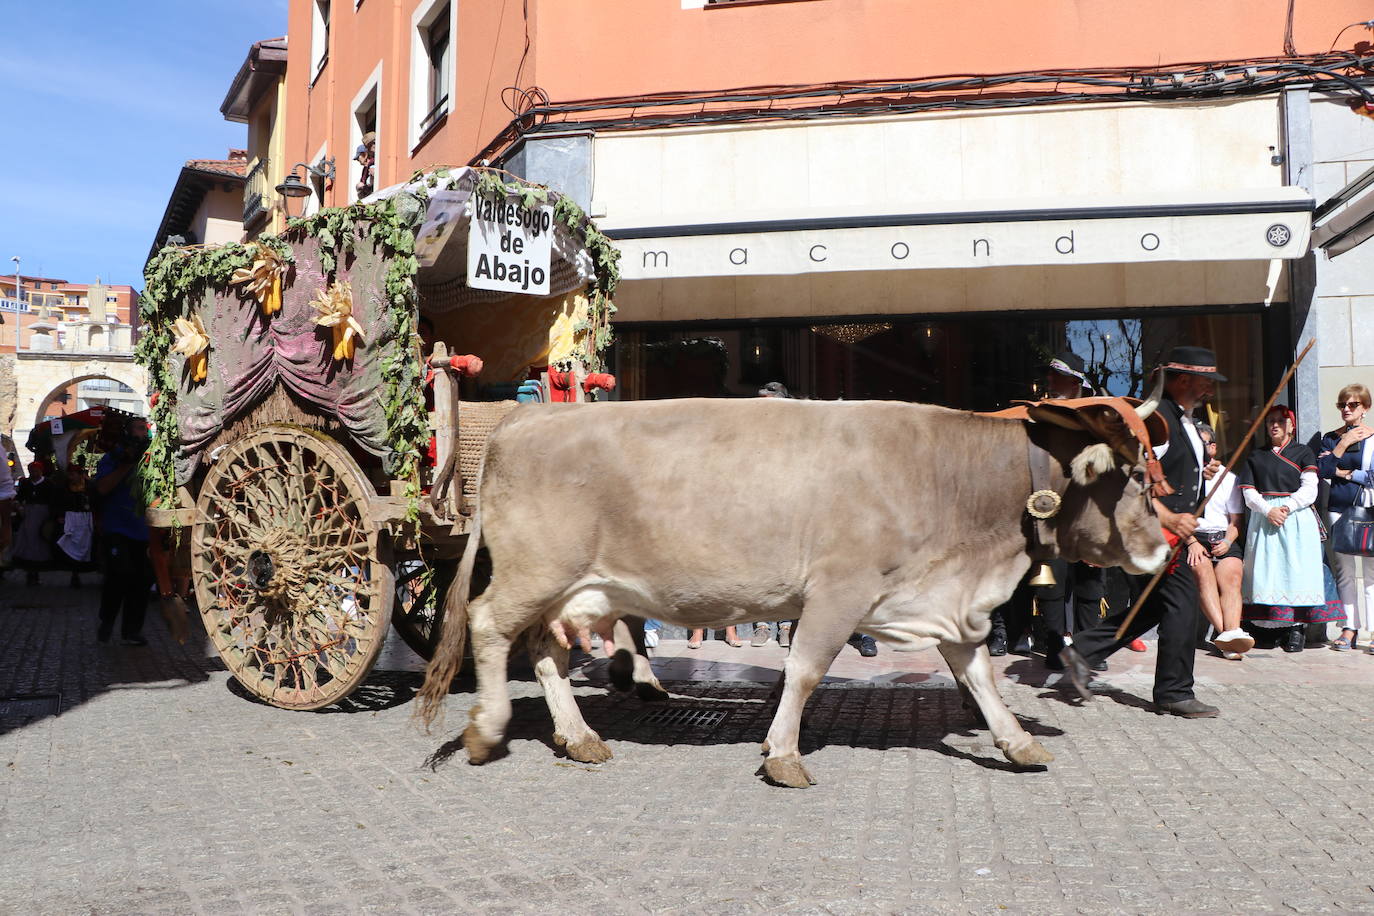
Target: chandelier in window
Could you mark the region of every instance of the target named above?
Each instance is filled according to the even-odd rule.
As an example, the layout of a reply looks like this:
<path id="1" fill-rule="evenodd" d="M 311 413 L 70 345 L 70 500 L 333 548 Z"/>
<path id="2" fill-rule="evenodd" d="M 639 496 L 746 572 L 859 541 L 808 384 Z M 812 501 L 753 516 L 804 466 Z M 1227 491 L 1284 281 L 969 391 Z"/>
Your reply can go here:
<path id="1" fill-rule="evenodd" d="M 877 322 L 873 323 L 848 323 L 817 325 L 811 326 L 810 330 L 814 333 L 826 336 L 838 342 L 851 345 L 892 328 L 892 324 L 888 322 Z"/>

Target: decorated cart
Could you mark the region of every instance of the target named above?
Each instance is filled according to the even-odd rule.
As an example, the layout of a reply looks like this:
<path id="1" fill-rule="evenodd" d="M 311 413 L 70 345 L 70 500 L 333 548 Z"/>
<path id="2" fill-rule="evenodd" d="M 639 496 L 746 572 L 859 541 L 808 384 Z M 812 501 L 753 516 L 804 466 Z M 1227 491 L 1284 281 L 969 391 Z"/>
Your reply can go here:
<path id="1" fill-rule="evenodd" d="M 392 622 L 411 648 L 427 658 L 438 636 L 441 595 L 459 556 L 476 508 L 476 477 L 487 434 L 523 400 L 586 400 L 615 383 L 603 370 L 619 254 L 570 198 L 492 170 L 461 169 L 424 175 L 365 202 L 292 220 L 282 235 L 234 246 L 164 248 L 147 265 L 139 358 L 151 374 L 154 435 L 141 476 L 151 524 L 181 537 L 206 631 L 230 671 L 247 690 L 278 707 L 312 710 L 344 698 L 369 674 Z"/>

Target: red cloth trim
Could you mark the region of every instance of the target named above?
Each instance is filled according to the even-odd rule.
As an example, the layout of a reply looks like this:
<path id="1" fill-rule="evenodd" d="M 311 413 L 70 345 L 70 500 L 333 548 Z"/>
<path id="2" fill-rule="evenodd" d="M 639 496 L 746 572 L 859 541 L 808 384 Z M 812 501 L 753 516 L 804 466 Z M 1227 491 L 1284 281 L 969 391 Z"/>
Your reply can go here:
<path id="1" fill-rule="evenodd" d="M 1301 471 L 1302 469 L 1294 462 L 1282 455 L 1280 451 L 1273 451 L 1271 446 L 1271 451 L 1273 455 L 1293 468 Z"/>
<path id="2" fill-rule="evenodd" d="M 563 372 L 550 367 L 547 371 L 550 385 L 550 402 L 559 403 L 573 402 L 576 398 L 574 389 L 575 379 L 573 371 Z"/>
<path id="3" fill-rule="evenodd" d="M 1161 531 L 1170 549 L 1172 552 L 1182 538 L 1167 529 L 1161 527 Z M 1181 559 L 1183 559 L 1184 553 L 1183 549 L 1172 554 L 1172 559 L 1166 570 L 1166 574 L 1173 574 L 1176 570 Z"/>
<path id="4" fill-rule="evenodd" d="M 465 377 L 472 378 L 480 375 L 484 367 L 483 360 L 477 356 L 469 354 L 450 357 L 449 365 L 452 369 Z"/>
<path id="5" fill-rule="evenodd" d="M 602 390 L 611 391 L 616 387 L 617 381 L 614 375 L 607 373 L 590 373 L 585 378 L 582 385 L 584 391 L 589 393 L 593 390 Z"/>

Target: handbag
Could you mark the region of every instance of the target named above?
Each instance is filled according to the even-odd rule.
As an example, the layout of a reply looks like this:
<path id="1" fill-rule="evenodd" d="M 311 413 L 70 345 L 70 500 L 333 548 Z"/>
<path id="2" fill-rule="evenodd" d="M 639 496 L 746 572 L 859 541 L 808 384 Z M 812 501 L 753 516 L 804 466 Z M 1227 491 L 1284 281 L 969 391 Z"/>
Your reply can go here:
<path id="1" fill-rule="evenodd" d="M 1333 525 L 1331 534 L 1333 550 L 1339 553 L 1353 556 L 1374 557 L 1374 487 L 1365 486 L 1349 509 Z"/>

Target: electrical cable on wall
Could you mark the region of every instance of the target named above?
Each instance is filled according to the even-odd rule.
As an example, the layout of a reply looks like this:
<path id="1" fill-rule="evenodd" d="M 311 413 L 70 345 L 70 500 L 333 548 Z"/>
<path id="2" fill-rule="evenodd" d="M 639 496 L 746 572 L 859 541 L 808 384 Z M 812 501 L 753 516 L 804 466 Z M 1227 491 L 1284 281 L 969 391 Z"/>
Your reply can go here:
<path id="1" fill-rule="evenodd" d="M 1170 101 L 1253 96 L 1306 85 L 1320 90 L 1335 84 L 1356 94 L 1374 112 L 1374 56 L 1340 52 L 1293 58 L 1255 58 L 1238 61 L 1179 64 L 1151 67 L 1057 70 L 986 75 L 958 74 L 911 80 L 869 80 L 802 85 L 741 87 L 727 90 L 666 92 L 551 103 L 542 89 L 509 87 L 502 96 L 514 116 L 506 128 L 471 161 L 494 159 L 519 136 L 544 130 L 637 130 L 693 124 L 714 124 L 769 120 L 803 120 L 829 117 L 945 110 L 1006 108 L 1065 103 L 1140 100 Z M 1049 84 L 1049 92 L 1033 88 Z"/>

